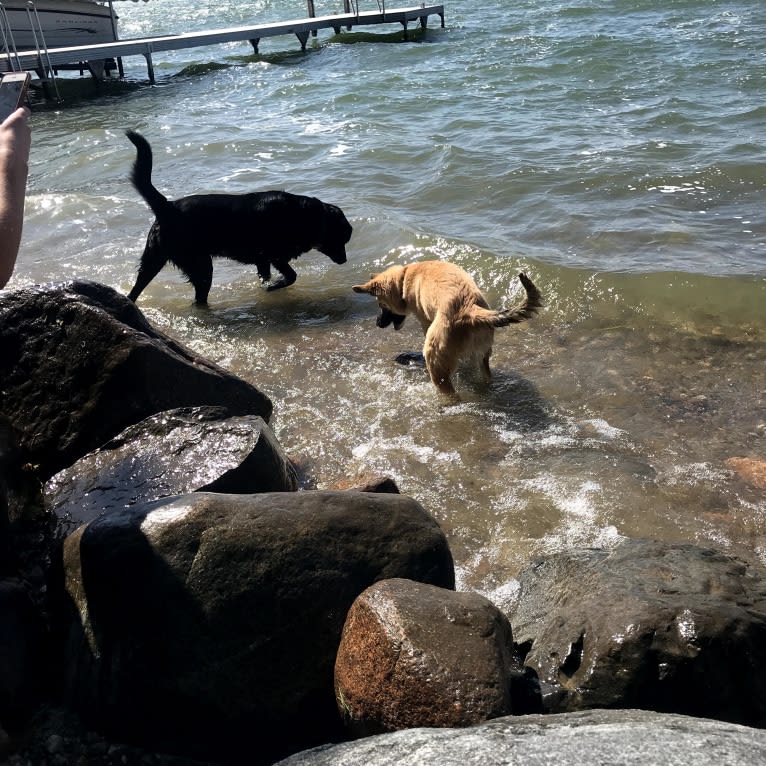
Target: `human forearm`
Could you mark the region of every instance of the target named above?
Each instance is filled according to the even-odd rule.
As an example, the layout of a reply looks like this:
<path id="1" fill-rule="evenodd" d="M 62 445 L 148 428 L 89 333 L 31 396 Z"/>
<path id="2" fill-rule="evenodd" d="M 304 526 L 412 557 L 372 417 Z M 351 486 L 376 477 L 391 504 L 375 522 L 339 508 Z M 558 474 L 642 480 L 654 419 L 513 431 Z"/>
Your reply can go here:
<path id="1" fill-rule="evenodd" d="M 29 112 L 25 109 L 18 109 L 0 124 L 0 287 L 5 286 L 12 274 L 22 234 L 25 198 L 31 135 L 27 120 Z"/>

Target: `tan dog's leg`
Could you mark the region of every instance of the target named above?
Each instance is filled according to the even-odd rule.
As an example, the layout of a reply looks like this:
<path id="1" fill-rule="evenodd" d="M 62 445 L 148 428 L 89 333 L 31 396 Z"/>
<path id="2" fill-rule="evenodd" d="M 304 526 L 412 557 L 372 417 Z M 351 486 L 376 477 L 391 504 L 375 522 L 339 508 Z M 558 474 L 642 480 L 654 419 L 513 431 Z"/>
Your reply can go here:
<path id="1" fill-rule="evenodd" d="M 492 352 L 491 346 L 490 348 L 484 355 L 482 359 L 482 372 L 487 383 L 491 382 L 492 375 L 489 362 Z"/>
<path id="2" fill-rule="evenodd" d="M 454 349 L 450 348 L 451 344 L 449 334 L 450 330 L 448 322 L 438 314 L 426 333 L 423 351 L 426 365 L 432 382 L 441 393 L 454 397 L 456 393 L 451 381 L 451 377 L 457 365 L 457 358 L 454 354 Z"/>

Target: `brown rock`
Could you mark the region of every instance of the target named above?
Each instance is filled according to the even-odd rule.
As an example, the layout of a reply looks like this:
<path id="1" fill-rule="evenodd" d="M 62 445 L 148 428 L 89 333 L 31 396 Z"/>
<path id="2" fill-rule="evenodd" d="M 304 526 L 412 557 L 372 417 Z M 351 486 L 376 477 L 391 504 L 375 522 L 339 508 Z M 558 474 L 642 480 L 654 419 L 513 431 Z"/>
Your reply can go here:
<path id="1" fill-rule="evenodd" d="M 725 461 L 726 466 L 738 474 L 742 479 L 756 487 L 762 489 L 766 489 L 766 460 L 761 460 L 744 457 L 732 457 Z"/>
<path id="2" fill-rule="evenodd" d="M 358 736 L 415 727 L 450 727 L 470 725 L 511 712 L 510 676 L 516 667 L 511 652 L 512 640 L 510 624 L 503 614 L 486 599 L 476 593 L 461 593 L 403 579 L 388 579 L 371 586 L 356 599 L 347 617 L 335 665 L 336 698 L 341 714 L 350 730 Z"/>

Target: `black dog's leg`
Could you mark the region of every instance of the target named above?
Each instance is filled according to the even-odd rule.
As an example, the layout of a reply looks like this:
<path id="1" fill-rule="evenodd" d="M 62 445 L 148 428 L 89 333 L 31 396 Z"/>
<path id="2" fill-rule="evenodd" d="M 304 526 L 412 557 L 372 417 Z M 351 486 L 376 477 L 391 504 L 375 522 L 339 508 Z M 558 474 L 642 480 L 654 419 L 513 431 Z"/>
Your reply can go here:
<path id="1" fill-rule="evenodd" d="M 292 269 L 286 261 L 276 261 L 272 263 L 276 269 L 280 272 L 282 276 L 267 286 L 267 291 L 271 291 L 287 287 L 294 283 L 296 280 L 297 276 L 296 272 Z"/>
<path id="2" fill-rule="evenodd" d="M 208 254 L 203 254 L 197 253 L 189 257 L 185 257 L 183 263 L 178 264 L 181 270 L 195 289 L 195 303 L 199 305 L 206 305 L 212 283 L 213 271 L 212 257 Z"/>
<path id="3" fill-rule="evenodd" d="M 258 276 L 261 282 L 265 283 L 269 282 L 271 278 L 271 274 L 270 263 L 268 260 L 258 260 L 256 263 Z"/>
<path id="4" fill-rule="evenodd" d="M 128 295 L 128 298 L 135 303 L 140 294 L 165 265 L 168 259 L 164 254 L 160 245 L 158 228 L 153 225 L 147 238 L 146 246 L 141 258 L 137 278 L 134 286 Z"/>

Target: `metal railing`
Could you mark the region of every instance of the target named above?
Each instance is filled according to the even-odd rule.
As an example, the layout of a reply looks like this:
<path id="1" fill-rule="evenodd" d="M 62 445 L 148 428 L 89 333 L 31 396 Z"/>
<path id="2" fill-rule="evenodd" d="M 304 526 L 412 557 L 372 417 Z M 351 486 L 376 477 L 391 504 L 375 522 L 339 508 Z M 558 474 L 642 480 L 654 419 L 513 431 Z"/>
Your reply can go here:
<path id="1" fill-rule="evenodd" d="M 59 95 L 53 66 L 51 62 L 41 20 L 40 20 L 34 0 L 27 0 L 25 7 L 29 28 L 34 43 L 33 48 L 37 52 L 38 60 L 37 70 L 40 77 L 45 83 L 52 82 L 58 99 Z M 23 68 L 21 64 L 8 13 L 4 5 L 0 0 L 0 36 L 3 45 L 2 54 L 7 56 L 9 69 L 13 71 L 21 71 Z"/>

